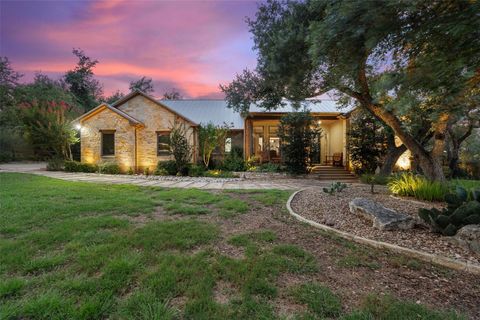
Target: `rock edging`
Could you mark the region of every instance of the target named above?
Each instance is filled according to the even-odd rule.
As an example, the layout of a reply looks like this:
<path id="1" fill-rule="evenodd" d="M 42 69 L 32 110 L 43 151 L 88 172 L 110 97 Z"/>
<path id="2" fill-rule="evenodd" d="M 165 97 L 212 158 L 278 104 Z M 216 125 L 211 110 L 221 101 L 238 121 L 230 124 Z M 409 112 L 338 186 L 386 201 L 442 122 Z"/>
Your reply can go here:
<path id="1" fill-rule="evenodd" d="M 407 248 L 384 242 L 372 240 L 351 234 L 305 218 L 299 214 L 295 213 L 291 207 L 291 202 L 297 194 L 305 190 L 305 188 L 294 192 L 287 201 L 286 206 L 289 214 L 298 220 L 316 228 L 336 235 L 348 240 L 378 248 L 387 249 L 399 253 L 424 261 L 439 265 L 456 270 L 465 271 L 480 275 L 480 265 L 466 261 L 458 260 L 445 257 L 425 252 Z"/>

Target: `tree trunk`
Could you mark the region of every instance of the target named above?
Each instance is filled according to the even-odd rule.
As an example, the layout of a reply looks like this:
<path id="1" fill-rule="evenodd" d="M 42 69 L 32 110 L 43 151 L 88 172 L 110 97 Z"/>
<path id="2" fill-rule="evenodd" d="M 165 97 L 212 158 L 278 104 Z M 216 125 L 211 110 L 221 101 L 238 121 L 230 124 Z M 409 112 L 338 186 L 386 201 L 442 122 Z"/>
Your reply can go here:
<path id="1" fill-rule="evenodd" d="M 438 152 L 441 146 L 444 146 L 444 140 L 446 127 L 446 121 L 444 127 L 442 124 L 443 119 L 440 120 L 436 127 L 437 136 L 436 147 L 434 146 L 435 152 L 433 155 L 426 151 L 422 144 L 404 129 L 401 122 L 392 112 L 373 102 L 373 98 L 371 97 L 366 73 L 366 64 L 368 56 L 368 52 L 366 52 L 363 61 L 360 62 L 357 81 L 361 89 L 361 93 L 354 91 L 350 88 L 341 86 L 338 89 L 359 101 L 362 106 L 379 118 L 390 127 L 408 149 L 418 158 L 420 166 L 425 176 L 431 180 L 444 181 L 445 177 L 442 170 L 441 163 L 438 162 Z M 443 128 L 443 145 L 441 142 L 442 138 L 440 134 Z"/>
<path id="2" fill-rule="evenodd" d="M 437 135 L 436 149 L 436 153 L 431 155 L 425 149 L 417 140 L 404 130 L 400 122 L 395 115 L 375 104 L 371 103 L 366 103 L 365 106 L 380 118 L 388 125 L 389 125 L 403 143 L 412 153 L 418 157 L 419 164 L 426 177 L 431 180 L 444 181 L 445 177 L 442 170 L 441 164 L 438 160 L 438 150 L 443 146 L 444 148 L 444 131 L 443 134 L 443 141 L 441 135 Z M 437 128 L 441 129 L 442 127 Z"/>
<path id="3" fill-rule="evenodd" d="M 382 166 L 381 167 L 379 174 L 382 175 L 387 176 L 391 174 L 399 157 L 407 150 L 406 146 L 402 144 L 401 146 L 397 147 L 394 145 L 393 147 L 389 147 Z"/>
<path id="4" fill-rule="evenodd" d="M 460 173 L 459 162 L 459 155 L 460 145 L 472 134 L 473 130 L 473 124 L 470 124 L 466 132 L 462 136 L 457 138 L 453 132 L 452 128 L 447 128 L 448 132 L 452 146 L 449 152 L 448 158 L 449 166 L 451 173 L 453 177 L 457 177 Z"/>

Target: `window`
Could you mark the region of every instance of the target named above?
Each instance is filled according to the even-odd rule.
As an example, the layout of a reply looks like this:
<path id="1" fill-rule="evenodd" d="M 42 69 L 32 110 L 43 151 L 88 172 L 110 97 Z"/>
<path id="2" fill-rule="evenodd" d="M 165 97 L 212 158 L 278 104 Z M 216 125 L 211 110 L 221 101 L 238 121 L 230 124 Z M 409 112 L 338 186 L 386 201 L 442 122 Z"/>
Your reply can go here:
<path id="1" fill-rule="evenodd" d="M 278 127 L 274 126 L 270 126 L 269 129 L 269 150 L 270 160 L 279 158 L 280 156 L 280 140 L 278 136 Z"/>
<path id="2" fill-rule="evenodd" d="M 166 131 L 161 131 L 163 132 L 157 132 L 157 155 L 160 156 L 165 156 L 170 155 L 170 132 Z"/>
<path id="3" fill-rule="evenodd" d="M 103 131 L 101 132 L 102 136 L 102 156 L 113 156 L 115 153 L 115 133 L 112 131 Z"/>
<path id="4" fill-rule="evenodd" d="M 229 153 L 231 152 L 232 144 L 232 139 L 233 138 L 229 137 L 225 139 L 225 148 L 224 146 L 225 153 Z"/>
<path id="5" fill-rule="evenodd" d="M 253 128 L 253 154 L 258 157 L 262 157 L 262 155 L 264 147 L 264 130 L 263 126 L 256 126 L 254 127 Z"/>

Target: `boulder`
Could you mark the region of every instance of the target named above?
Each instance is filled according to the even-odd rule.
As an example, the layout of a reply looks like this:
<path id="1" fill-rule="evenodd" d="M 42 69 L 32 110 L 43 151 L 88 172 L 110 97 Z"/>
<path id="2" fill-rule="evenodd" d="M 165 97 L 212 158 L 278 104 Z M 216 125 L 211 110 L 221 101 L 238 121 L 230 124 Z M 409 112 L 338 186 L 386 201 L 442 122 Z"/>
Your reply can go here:
<path id="1" fill-rule="evenodd" d="M 361 198 L 355 198 L 349 203 L 350 211 L 372 221 L 373 223 L 373 227 L 382 230 L 393 230 L 400 229 L 404 230 L 413 228 L 415 221 L 411 216 L 406 214 L 397 212 L 369 199 Z"/>
<path id="2" fill-rule="evenodd" d="M 454 237 L 457 242 L 462 246 L 471 250 L 475 252 L 480 253 L 480 224 L 473 224 L 471 225 L 467 225 L 458 230 L 457 234 Z"/>

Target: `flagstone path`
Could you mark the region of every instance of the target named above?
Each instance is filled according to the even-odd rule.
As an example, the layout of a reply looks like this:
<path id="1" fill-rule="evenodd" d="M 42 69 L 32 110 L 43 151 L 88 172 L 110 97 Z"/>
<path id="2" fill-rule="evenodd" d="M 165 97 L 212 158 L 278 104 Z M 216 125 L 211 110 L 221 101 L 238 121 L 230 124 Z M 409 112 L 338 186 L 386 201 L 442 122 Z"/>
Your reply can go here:
<path id="1" fill-rule="evenodd" d="M 17 172 L 35 174 L 70 181 L 82 181 L 96 183 L 121 184 L 132 184 L 142 186 L 150 186 L 174 188 L 222 189 L 268 189 L 291 190 L 297 190 L 311 187 L 328 185 L 332 181 L 321 181 L 314 179 L 273 178 L 235 179 L 209 178 L 197 177 L 182 177 L 170 179 L 161 177 L 152 177 L 146 178 L 141 176 L 119 175 L 111 175 L 91 173 L 71 173 L 59 171 L 46 171 L 44 162 L 20 162 L 14 163 L 0 164 L 0 172 Z"/>

